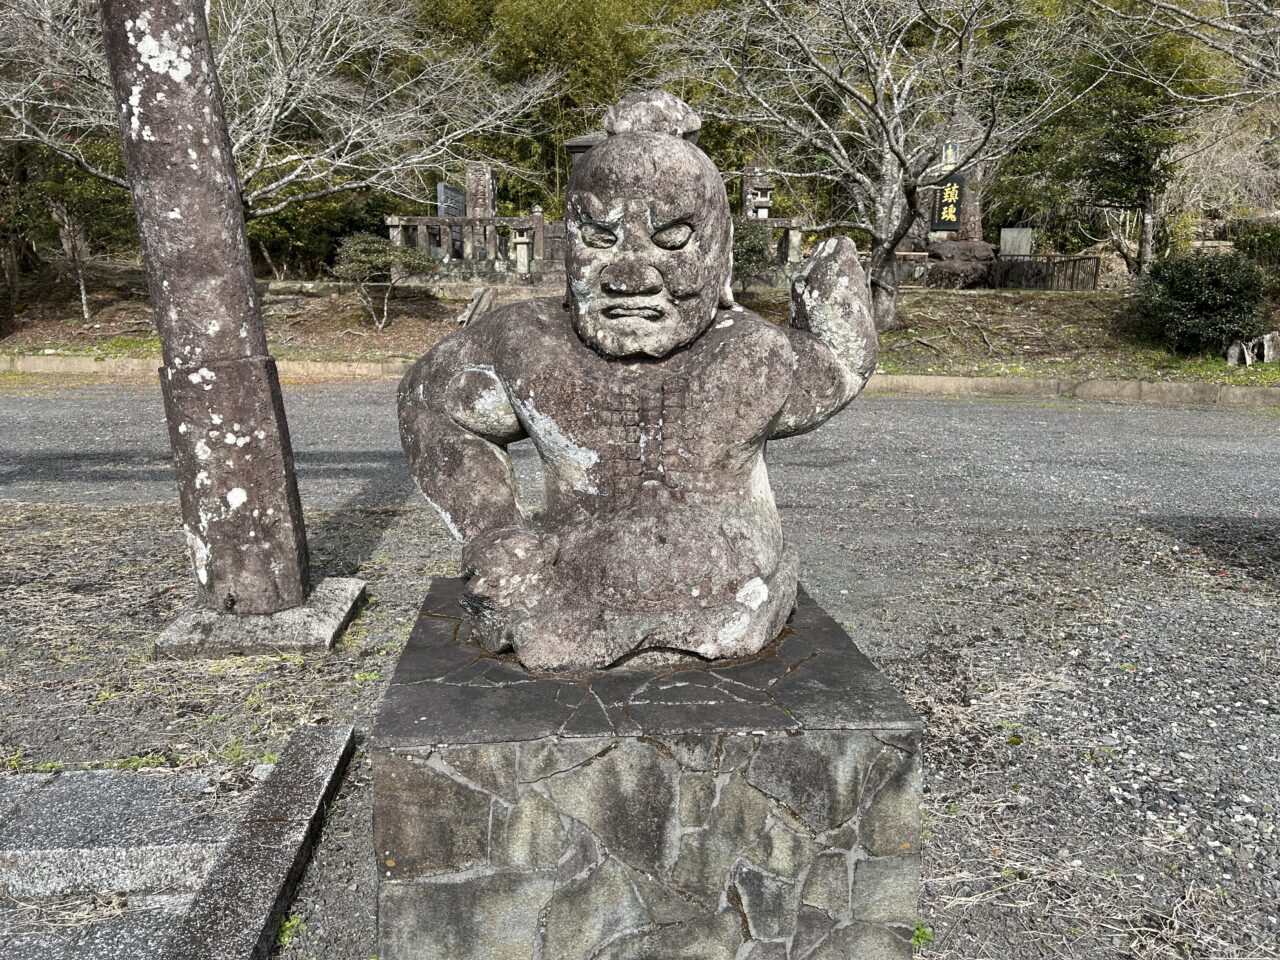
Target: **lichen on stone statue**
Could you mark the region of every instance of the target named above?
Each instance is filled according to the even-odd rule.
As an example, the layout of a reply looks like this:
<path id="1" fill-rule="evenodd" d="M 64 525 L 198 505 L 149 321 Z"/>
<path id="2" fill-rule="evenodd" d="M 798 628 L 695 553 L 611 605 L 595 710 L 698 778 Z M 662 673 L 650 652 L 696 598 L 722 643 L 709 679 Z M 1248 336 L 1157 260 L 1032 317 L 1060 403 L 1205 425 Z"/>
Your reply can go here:
<path id="1" fill-rule="evenodd" d="M 798 575 L 796 553 L 785 543 L 763 456 L 767 440 L 810 432 L 857 396 L 876 366 L 877 347 L 867 285 L 852 242 L 840 237 L 822 242 L 793 282 L 791 323 L 781 328 L 734 303 L 730 286 L 732 230 L 726 190 L 717 168 L 693 141 L 701 122 L 688 106 L 666 93 L 644 93 L 621 100 L 605 118 L 609 136 L 579 159 L 570 178 L 566 207 L 568 297 L 530 300 L 496 310 L 444 340 L 413 366 L 400 386 L 400 427 L 405 450 L 418 484 L 459 540 L 470 581 L 464 601 L 477 640 L 490 652 L 509 650 L 531 671 L 575 672 L 609 667 L 642 650 L 680 651 L 710 660 L 755 654 L 779 635 L 794 605 Z M 519 508 L 507 445 L 529 438 L 538 452 L 545 477 L 546 509 L 527 517 Z"/>

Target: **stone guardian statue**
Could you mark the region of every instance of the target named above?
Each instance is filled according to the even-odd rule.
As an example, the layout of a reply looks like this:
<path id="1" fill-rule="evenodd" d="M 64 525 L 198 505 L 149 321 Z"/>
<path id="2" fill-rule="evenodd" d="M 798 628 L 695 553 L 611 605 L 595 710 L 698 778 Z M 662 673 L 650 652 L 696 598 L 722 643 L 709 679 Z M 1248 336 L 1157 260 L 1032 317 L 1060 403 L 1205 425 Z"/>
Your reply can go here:
<path id="1" fill-rule="evenodd" d="M 607 138 L 578 159 L 570 178 L 566 206 L 568 297 L 525 301 L 496 310 L 441 342 L 415 364 L 399 386 L 401 440 L 417 483 L 463 547 L 463 565 L 472 575 L 463 601 L 479 643 L 489 652 L 512 650 L 524 667 L 537 672 L 585 672 L 616 664 L 640 650 L 682 651 L 710 659 L 753 655 L 779 635 L 795 603 L 797 556 L 785 543 L 764 460 L 766 442 L 814 430 L 856 397 L 876 367 L 877 345 L 866 281 L 851 240 L 836 237 L 822 242 L 793 282 L 790 326 L 778 327 L 732 302 L 732 225 L 725 187 L 716 167 L 694 142 L 701 121 L 687 105 L 668 94 L 650 92 L 626 97 L 606 115 Z M 507 445 L 529 438 L 543 463 L 546 510 L 528 517 L 518 507 Z"/>

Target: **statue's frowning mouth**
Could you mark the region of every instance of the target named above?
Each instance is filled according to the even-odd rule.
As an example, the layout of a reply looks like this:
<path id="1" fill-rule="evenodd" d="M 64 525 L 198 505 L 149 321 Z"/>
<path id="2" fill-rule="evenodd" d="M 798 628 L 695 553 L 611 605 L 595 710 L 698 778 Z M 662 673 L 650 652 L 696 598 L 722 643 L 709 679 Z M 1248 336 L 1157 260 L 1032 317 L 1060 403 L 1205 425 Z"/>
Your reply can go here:
<path id="1" fill-rule="evenodd" d="M 640 303 L 611 304 L 603 308 L 604 316 L 611 319 L 626 317 L 638 317 L 653 321 L 662 320 L 666 313 L 666 308 L 660 305 Z"/>

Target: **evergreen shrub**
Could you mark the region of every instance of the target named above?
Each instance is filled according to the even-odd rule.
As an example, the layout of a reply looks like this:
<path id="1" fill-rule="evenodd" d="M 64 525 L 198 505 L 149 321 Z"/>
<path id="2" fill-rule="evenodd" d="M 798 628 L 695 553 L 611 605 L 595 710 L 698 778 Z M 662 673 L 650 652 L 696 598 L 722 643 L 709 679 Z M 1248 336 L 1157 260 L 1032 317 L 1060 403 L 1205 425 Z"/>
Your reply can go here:
<path id="1" fill-rule="evenodd" d="M 741 217 L 735 218 L 733 237 L 733 279 L 745 293 L 751 281 L 757 278 L 776 262 L 777 254 L 772 228 L 757 220 Z"/>
<path id="2" fill-rule="evenodd" d="M 1253 338 L 1265 331 L 1261 306 L 1264 295 L 1264 274 L 1256 263 L 1241 253 L 1194 252 L 1189 254 L 1169 256 L 1153 265 L 1139 286 L 1138 313 L 1142 326 L 1180 352 L 1191 353 L 1210 351 L 1221 352 L 1233 341 Z"/>
<path id="3" fill-rule="evenodd" d="M 1252 259 L 1263 270 L 1268 296 L 1272 301 L 1280 301 L 1280 222 L 1254 222 L 1242 222 L 1235 246 L 1236 250 Z"/>

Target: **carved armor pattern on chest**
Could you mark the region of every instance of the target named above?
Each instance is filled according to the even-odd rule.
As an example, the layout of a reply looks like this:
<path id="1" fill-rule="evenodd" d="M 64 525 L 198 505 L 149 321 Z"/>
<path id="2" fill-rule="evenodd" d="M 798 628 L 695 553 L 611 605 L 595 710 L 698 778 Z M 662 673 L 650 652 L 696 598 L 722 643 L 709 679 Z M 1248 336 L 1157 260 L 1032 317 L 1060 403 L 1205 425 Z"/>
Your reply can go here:
<path id="1" fill-rule="evenodd" d="M 688 376 L 676 374 L 664 377 L 650 377 L 622 383 L 579 383 L 567 390 L 564 382 L 556 383 L 567 415 L 562 425 L 581 444 L 597 453 L 596 486 L 599 495 L 612 498 L 625 497 L 656 484 L 676 494 L 712 489 L 712 472 L 716 452 L 708 438 L 702 438 L 685 422 L 690 385 Z"/>

